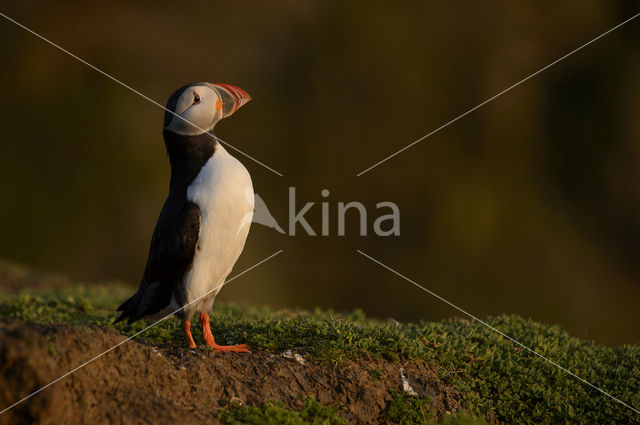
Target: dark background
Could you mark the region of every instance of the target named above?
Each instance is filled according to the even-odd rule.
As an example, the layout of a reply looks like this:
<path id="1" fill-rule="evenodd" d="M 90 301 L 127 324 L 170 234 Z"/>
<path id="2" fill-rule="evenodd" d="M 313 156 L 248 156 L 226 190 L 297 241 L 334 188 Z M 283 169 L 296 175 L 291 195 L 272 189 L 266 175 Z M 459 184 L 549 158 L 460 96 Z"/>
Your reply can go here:
<path id="1" fill-rule="evenodd" d="M 493 2 L 348 2 L 321 0 L 269 2 L 66 2 L 4 1 L 1 11 L 162 104 L 177 87 L 191 81 L 227 82 L 247 90 L 255 100 L 216 127 L 218 136 L 284 174 L 282 178 L 238 155 L 253 176 L 254 186 L 283 227 L 288 223 L 287 187 L 296 186 L 299 203 L 315 201 L 307 220 L 319 232 L 321 189 L 329 189 L 331 237 L 287 236 L 255 224 L 234 274 L 282 248 L 286 252 L 227 286 L 219 298 L 283 308 L 363 309 L 368 314 L 400 320 L 434 320 L 460 313 L 354 252 L 358 248 L 478 316 L 512 313 L 562 325 L 574 335 L 612 344 L 640 342 L 640 251 L 640 19 L 635 20 L 359 178 L 356 174 L 638 12 L 634 1 Z M 64 273 L 80 281 L 123 279 L 136 285 L 144 266 L 152 228 L 168 189 L 169 168 L 161 138 L 162 110 L 0 17 L 0 135 L 0 257 Z M 379 201 L 395 201 L 401 209 L 401 237 L 359 236 L 355 215 L 347 224 L 347 237 L 337 237 L 337 202 L 360 201 L 368 206 L 370 234 Z"/>

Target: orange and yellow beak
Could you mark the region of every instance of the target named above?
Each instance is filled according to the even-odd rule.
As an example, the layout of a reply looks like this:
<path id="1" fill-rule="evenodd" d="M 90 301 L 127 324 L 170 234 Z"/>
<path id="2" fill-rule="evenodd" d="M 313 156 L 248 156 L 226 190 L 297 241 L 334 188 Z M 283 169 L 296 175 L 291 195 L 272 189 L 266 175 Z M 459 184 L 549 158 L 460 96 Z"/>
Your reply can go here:
<path id="1" fill-rule="evenodd" d="M 225 118 L 233 114 L 238 109 L 251 100 L 251 96 L 243 90 L 233 85 L 219 83 L 213 85 L 219 94 L 221 100 L 216 105 L 216 110 L 222 109 L 222 117 Z"/>

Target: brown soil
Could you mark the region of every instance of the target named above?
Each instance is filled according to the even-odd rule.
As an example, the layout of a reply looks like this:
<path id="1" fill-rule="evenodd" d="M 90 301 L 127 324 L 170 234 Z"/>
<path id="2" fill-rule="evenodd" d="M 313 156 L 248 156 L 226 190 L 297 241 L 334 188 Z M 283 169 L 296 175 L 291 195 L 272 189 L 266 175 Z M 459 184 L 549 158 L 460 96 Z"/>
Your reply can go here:
<path id="1" fill-rule="evenodd" d="M 379 423 L 378 417 L 390 400 L 389 389 L 402 390 L 401 366 L 411 386 L 421 396 L 430 396 L 432 411 L 436 417 L 459 408 L 460 397 L 453 389 L 438 381 L 431 366 L 422 362 L 395 363 L 380 361 L 351 362 L 337 366 L 320 366 L 304 360 L 303 352 L 289 353 L 255 352 L 251 354 L 231 353 L 215 353 L 203 348 L 192 350 L 177 345 L 149 346 L 129 341 L 1 415 L 0 425 L 29 423 L 38 424 L 62 423 L 67 424 L 190 424 L 217 423 L 216 412 L 232 400 L 253 406 L 270 399 L 281 402 L 290 409 L 301 409 L 304 395 L 312 395 L 324 405 L 339 406 L 351 423 Z M 111 329 L 98 327 L 78 328 L 67 325 L 29 325 L 13 320 L 0 321 L 0 410 L 6 407 L 123 340 L 123 336 Z"/>

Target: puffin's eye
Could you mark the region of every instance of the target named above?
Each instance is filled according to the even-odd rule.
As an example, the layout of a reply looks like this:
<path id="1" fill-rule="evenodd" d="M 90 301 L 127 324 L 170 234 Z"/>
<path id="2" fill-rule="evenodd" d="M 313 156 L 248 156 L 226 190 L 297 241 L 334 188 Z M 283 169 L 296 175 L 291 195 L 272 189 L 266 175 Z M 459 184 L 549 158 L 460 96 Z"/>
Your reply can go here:
<path id="1" fill-rule="evenodd" d="M 193 93 L 194 97 L 193 104 L 196 104 L 200 102 L 200 97 L 197 92 L 194 91 Z"/>

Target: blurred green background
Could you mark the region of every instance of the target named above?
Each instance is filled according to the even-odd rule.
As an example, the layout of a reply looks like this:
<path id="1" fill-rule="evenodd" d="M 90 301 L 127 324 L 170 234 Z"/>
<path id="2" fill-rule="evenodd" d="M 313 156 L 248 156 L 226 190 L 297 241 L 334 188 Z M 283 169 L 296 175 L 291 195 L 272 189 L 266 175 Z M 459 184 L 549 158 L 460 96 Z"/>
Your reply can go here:
<path id="1" fill-rule="evenodd" d="M 1 11 L 163 104 L 174 89 L 191 80 L 238 84 L 255 100 L 215 128 L 220 137 L 284 174 L 282 178 L 239 156 L 251 173 L 255 188 L 283 227 L 288 219 L 288 186 L 296 186 L 298 202 L 316 201 L 307 218 L 319 232 L 321 189 L 330 189 L 331 237 L 287 236 L 255 224 L 235 273 L 282 248 L 285 253 L 230 284 L 219 297 L 282 308 L 362 309 L 368 314 L 400 320 L 433 320 L 460 314 L 356 253 L 358 248 L 478 316 L 512 313 L 562 325 L 574 335 L 612 344 L 640 342 L 640 55 L 640 19 L 625 26 L 361 177 L 357 173 L 638 12 L 637 1 L 490 2 L 345 2 L 320 0 L 256 2 L 77 2 L 5 1 Z M 82 281 L 121 279 L 136 285 L 143 269 L 151 233 L 168 188 L 169 169 L 162 141 L 162 110 L 4 19 L 0 19 L 1 90 L 0 113 L 0 257 L 60 272 Z M 395 201 L 401 209 L 401 237 L 359 236 L 356 217 L 347 223 L 347 237 L 336 237 L 337 202 L 362 201 L 369 209 L 369 230 L 376 216 L 375 202 Z"/>

